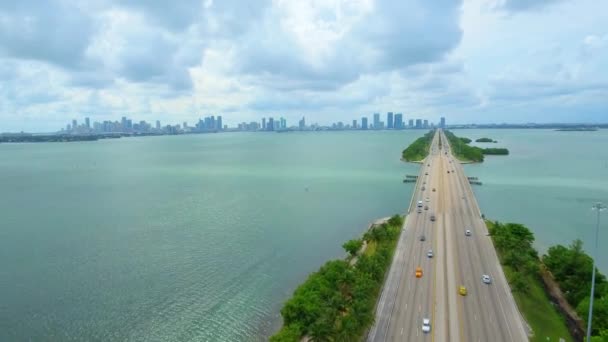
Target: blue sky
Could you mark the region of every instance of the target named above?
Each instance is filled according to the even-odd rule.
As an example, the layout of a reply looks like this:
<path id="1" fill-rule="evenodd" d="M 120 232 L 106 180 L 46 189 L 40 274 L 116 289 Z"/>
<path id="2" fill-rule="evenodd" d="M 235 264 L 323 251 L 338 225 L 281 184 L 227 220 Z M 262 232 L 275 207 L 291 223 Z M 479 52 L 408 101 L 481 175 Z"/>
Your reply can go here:
<path id="1" fill-rule="evenodd" d="M 72 119 L 115 120 L 124 115 L 147 121 L 159 119 L 164 123 L 194 122 L 198 117 L 209 114 L 222 115 L 229 125 L 270 116 L 285 116 L 292 125 L 303 115 L 309 122 L 330 123 L 388 111 L 403 112 L 406 119 L 418 117 L 435 121 L 445 115 L 449 123 L 493 122 L 608 122 L 608 2 L 593 0 L 433 0 L 374 1 L 370 0 L 300 0 L 202 1 L 188 0 L 171 3 L 159 0 L 93 0 L 80 3 L 64 0 L 22 0 L 17 2 L 0 0 L 0 131 L 54 131 Z"/>

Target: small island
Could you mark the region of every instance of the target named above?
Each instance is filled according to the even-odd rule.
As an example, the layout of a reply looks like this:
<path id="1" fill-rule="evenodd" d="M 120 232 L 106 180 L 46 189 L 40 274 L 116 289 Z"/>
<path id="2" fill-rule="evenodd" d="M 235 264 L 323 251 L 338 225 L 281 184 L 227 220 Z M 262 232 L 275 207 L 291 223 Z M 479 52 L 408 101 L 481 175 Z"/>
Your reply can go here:
<path id="1" fill-rule="evenodd" d="M 580 131 L 584 132 L 591 131 L 598 131 L 598 128 L 594 127 L 574 127 L 570 128 L 562 128 L 554 130 L 556 131 L 565 131 L 563 132 L 573 131 L 577 132 Z"/>
<path id="2" fill-rule="evenodd" d="M 476 139 L 475 142 L 482 143 L 497 143 L 497 141 L 490 138 L 484 137 L 482 138 Z"/>

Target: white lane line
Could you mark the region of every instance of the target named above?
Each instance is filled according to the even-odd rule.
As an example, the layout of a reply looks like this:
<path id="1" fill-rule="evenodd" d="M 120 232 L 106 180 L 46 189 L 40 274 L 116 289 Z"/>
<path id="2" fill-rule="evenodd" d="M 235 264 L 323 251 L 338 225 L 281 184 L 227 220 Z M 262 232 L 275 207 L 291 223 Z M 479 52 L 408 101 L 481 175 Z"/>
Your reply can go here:
<path id="1" fill-rule="evenodd" d="M 401 328 L 401 333 L 399 334 L 403 335 L 404 328 Z"/>

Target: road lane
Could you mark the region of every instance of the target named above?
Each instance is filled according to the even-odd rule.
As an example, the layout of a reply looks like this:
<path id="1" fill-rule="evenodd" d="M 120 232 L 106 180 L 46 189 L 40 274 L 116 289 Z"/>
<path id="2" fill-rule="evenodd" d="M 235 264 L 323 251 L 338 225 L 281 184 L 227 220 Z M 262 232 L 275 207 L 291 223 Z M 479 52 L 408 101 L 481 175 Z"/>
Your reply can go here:
<path id="1" fill-rule="evenodd" d="M 377 308 L 375 323 L 366 339 L 371 341 L 527 341 L 524 326 L 499 263 L 485 224 L 480 215 L 480 210 L 463 168 L 452 156 L 445 135 L 439 130 L 432 140 L 431 152 L 421 166 L 408 215 Z M 432 332 L 428 334 L 421 333 L 422 318 L 431 318 Z M 481 274 L 490 274 L 494 280 L 491 285 L 482 284 Z M 417 213 L 416 203 L 419 199 L 430 209 Z M 460 296 L 457 289 L 461 285 L 465 285 L 468 290 L 468 296 Z M 419 279 L 415 278 L 414 271 L 419 266 L 423 268 L 424 276 Z M 465 237 L 464 230 L 469 228 L 473 233 L 471 237 Z M 435 256 L 429 259 L 426 254 L 431 247 Z M 418 239 L 423 233 L 426 237 L 426 242 Z M 436 216 L 436 222 L 429 221 L 432 214 Z M 439 148 L 440 138 L 444 148 Z"/>

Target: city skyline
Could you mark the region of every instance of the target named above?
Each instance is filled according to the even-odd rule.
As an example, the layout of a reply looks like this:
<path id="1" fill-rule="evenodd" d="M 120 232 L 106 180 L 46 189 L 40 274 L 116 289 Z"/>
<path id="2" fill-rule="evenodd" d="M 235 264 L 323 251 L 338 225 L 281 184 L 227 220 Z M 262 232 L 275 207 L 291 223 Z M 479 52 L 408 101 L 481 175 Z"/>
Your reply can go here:
<path id="1" fill-rule="evenodd" d="M 240 2 L 187 1 L 179 6 L 139 1 L 119 2 L 114 0 L 78 4 L 53 0 L 42 2 L 23 2 L 18 6 L 0 5 L 0 53 L 0 132 L 50 132 L 75 116 L 101 122 L 127 116 L 150 122 L 157 120 L 174 123 L 193 122 L 200 113 L 219 113 L 230 126 L 272 115 L 281 116 L 293 123 L 305 115 L 309 121 L 326 124 L 376 112 L 402 112 L 406 118 L 414 116 L 435 122 L 445 113 L 453 123 L 602 122 L 608 118 L 608 75 L 604 72 L 608 55 L 608 23 L 604 19 L 608 3 L 589 0 L 566 0 L 558 1 L 470 0 L 439 3 L 417 0 L 400 1 L 272 2 L 254 0 L 246 10 Z M 573 16 L 585 20 L 566 25 Z"/>
<path id="2" fill-rule="evenodd" d="M 85 116 L 83 124 L 77 119 L 73 119 L 56 133 L 65 134 L 98 134 L 113 133 L 166 134 L 235 131 L 263 131 L 308 130 L 324 129 L 341 130 L 390 130 L 413 129 L 426 129 L 438 127 L 446 128 L 446 122 L 445 117 L 441 117 L 437 124 L 426 119 L 411 119 L 407 123 L 403 121 L 403 113 L 386 112 L 386 124 L 381 119 L 380 113 L 373 113 L 373 123 L 368 125 L 368 119 L 365 115 L 359 119 L 352 119 L 352 124 L 342 121 L 338 121 L 327 125 L 323 125 L 315 122 L 306 126 L 306 119 L 303 115 L 296 125 L 288 125 L 285 117 L 263 117 L 260 121 L 241 122 L 234 126 L 223 124 L 223 119 L 221 115 L 216 116 L 210 115 L 198 119 L 192 127 L 187 120 L 179 124 L 161 124 L 161 120 L 155 120 L 154 125 L 144 120 L 138 121 L 123 115 L 120 121 L 116 120 L 95 121 L 91 124 L 90 118 Z"/>

